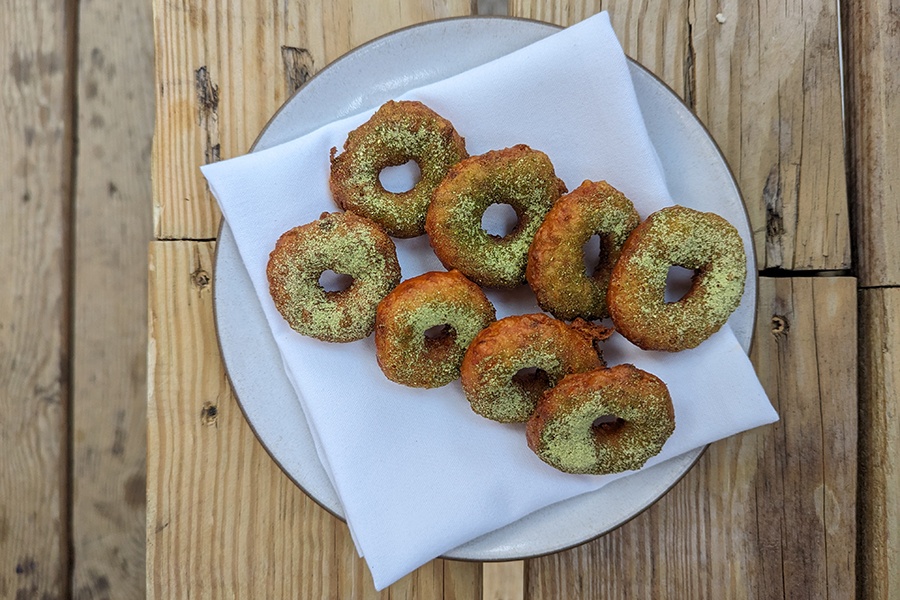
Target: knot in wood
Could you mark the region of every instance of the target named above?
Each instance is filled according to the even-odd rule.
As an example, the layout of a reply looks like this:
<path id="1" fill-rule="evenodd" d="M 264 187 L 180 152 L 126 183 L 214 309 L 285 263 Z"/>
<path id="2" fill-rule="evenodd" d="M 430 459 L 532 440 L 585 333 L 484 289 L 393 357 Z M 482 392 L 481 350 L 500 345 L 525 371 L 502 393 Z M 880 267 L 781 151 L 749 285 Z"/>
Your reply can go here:
<path id="1" fill-rule="evenodd" d="M 218 411 L 217 406 L 209 402 L 206 402 L 201 410 L 201 422 L 207 426 L 213 426 L 217 425 Z"/>
<path id="2" fill-rule="evenodd" d="M 771 323 L 771 330 L 773 334 L 777 336 L 786 334 L 789 329 L 789 324 L 785 316 L 777 315 L 773 315 Z"/>
<path id="3" fill-rule="evenodd" d="M 191 278 L 194 285 L 200 289 L 203 289 L 209 285 L 210 281 L 209 275 L 204 269 L 198 269 L 191 274 Z"/>

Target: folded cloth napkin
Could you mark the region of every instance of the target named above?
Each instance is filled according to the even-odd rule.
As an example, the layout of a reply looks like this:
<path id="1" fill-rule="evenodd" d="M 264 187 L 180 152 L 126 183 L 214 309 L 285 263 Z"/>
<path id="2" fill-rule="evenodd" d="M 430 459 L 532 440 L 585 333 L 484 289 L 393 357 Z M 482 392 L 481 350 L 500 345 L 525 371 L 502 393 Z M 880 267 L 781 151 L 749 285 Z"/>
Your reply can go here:
<path id="1" fill-rule="evenodd" d="M 325 343 L 294 333 L 277 312 L 269 295 L 266 268 L 269 253 L 283 231 L 317 219 L 322 211 L 337 211 L 329 191 L 329 149 L 343 146 L 347 133 L 368 119 L 377 106 L 276 147 L 203 167 L 203 171 L 231 229 L 305 413 L 321 459 L 342 502 L 357 550 L 365 557 L 379 590 L 442 553 L 551 504 L 601 487 L 618 476 L 578 476 L 561 473 L 541 462 L 526 446 L 523 426 L 498 424 L 473 413 L 458 382 L 433 390 L 410 389 L 388 381 L 377 367 L 373 337 L 348 344 Z M 606 179 L 633 200 L 642 218 L 672 201 L 640 113 L 625 58 L 604 12 L 521 50 L 448 79 L 406 93 L 401 99 L 420 100 L 455 124 L 472 155 L 521 143 L 546 152 L 571 191 L 585 179 Z M 752 367 L 728 326 L 695 349 L 674 354 L 641 351 L 617 335 L 605 347 L 611 363 L 630 362 L 657 375 L 668 384 L 675 407 L 677 429 L 651 465 L 730 435 L 777 419 Z M 404 279 L 432 270 L 443 270 L 424 237 L 396 241 Z M 499 317 L 539 311 L 527 285 L 513 291 L 487 290 Z"/>

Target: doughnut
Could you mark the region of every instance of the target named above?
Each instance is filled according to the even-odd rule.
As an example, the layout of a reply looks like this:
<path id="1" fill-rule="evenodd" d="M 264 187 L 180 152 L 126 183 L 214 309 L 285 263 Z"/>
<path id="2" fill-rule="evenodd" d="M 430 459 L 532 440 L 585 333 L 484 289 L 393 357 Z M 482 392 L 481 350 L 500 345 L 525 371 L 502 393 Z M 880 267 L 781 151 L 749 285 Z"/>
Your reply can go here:
<path id="1" fill-rule="evenodd" d="M 745 251 L 740 235 L 728 221 L 714 213 L 704 213 L 681 206 L 671 206 L 653 213 L 631 233 L 612 272 L 607 299 L 611 316 L 617 330 L 632 343 L 645 350 L 661 350 L 673 352 L 696 347 L 719 329 L 740 303 L 747 272 Z M 667 303 L 664 298 L 668 270 L 674 264 L 694 271 L 691 290 L 677 302 Z"/>
<path id="2" fill-rule="evenodd" d="M 480 331 L 495 320 L 495 310 L 480 288 L 457 271 L 444 272 L 429 272 L 402 282 L 378 304 L 375 327 L 376 359 L 387 379 L 410 387 L 429 388 L 440 387 L 460 377 L 460 366 L 467 347 Z M 429 334 L 442 326 L 438 335 Z"/>
<path id="3" fill-rule="evenodd" d="M 536 296 L 539 307 L 561 319 L 569 320 L 579 317 L 590 320 L 608 318 L 606 297 L 610 274 L 618 258 L 623 244 L 640 220 L 637 212 L 628 198 L 606 182 L 585 181 L 575 190 L 559 199 L 547 215 L 537 231 L 529 251 L 525 277 Z M 600 236 L 600 261 L 591 276 L 585 273 L 583 245 L 595 234 Z"/>
<path id="4" fill-rule="evenodd" d="M 335 201 L 341 208 L 355 212 L 378 223 L 393 237 L 408 238 L 423 234 L 426 211 L 435 188 L 444 177 L 451 166 L 467 156 L 464 139 L 458 135 L 452 124 L 420 102 L 408 101 L 389 101 L 378 109 L 367 122 L 349 133 L 342 153 L 335 157 L 336 147 L 331 149 L 331 172 L 330 187 Z M 387 167 L 401 165 L 411 160 L 415 161 L 420 168 L 421 178 L 411 190 L 399 194 L 386 191 L 379 180 L 380 171 Z"/>
<path id="5" fill-rule="evenodd" d="M 639 469 L 650 458 L 658 454 L 675 429 L 674 410 L 666 385 L 658 378 L 629 364 L 623 364 L 607 369 L 603 368 L 584 373 L 568 375 L 555 387 L 543 395 L 526 426 L 526 436 L 529 447 L 546 463 L 564 472 L 586 474 L 606 474 Z"/>
<path id="6" fill-rule="evenodd" d="M 513 287 L 524 282 L 528 248 L 537 229 L 554 203 L 566 190 L 564 183 L 556 177 L 553 166 L 546 154 L 523 145 L 513 147 L 468 158 L 455 165 L 437 188 L 427 212 L 426 229 L 435 253 L 445 267 L 457 269 L 477 284 L 492 287 Z M 519 218 L 513 231 L 504 237 L 492 236 L 482 229 L 481 220 L 485 211 L 491 204 L 510 204 Z"/>
<path id="7" fill-rule="evenodd" d="M 605 365 L 595 342 L 607 338 L 612 330 L 579 319 L 573 328 L 543 313 L 507 317 L 489 325 L 478 334 L 468 348 L 461 366 L 461 383 L 466 396 L 475 412 L 489 419 L 501 422 L 525 422 L 531 416 L 540 396 L 566 375 L 591 370 Z M 536 369 L 533 374 L 525 375 L 522 370 Z"/>
<path id="8" fill-rule="evenodd" d="M 293 329 L 304 335 L 330 342 L 348 342 L 364 338 L 373 331 L 377 304 L 399 283 L 401 273 L 393 241 L 374 223 L 352 213 L 323 213 L 319 220 L 292 229 L 282 234 L 270 255 L 267 272 L 271 295 L 278 311 Z M 348 276 L 354 281 L 342 291 L 325 291 L 319 284 L 319 278 L 326 269 Z"/>

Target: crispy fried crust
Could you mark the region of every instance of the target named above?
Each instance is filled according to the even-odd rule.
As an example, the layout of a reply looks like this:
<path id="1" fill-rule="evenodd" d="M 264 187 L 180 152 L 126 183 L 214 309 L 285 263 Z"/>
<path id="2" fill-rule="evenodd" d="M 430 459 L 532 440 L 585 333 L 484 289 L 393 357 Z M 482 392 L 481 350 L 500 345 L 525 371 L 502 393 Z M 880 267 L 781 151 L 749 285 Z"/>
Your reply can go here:
<path id="1" fill-rule="evenodd" d="M 746 257 L 742 240 L 736 229 L 725 219 L 713 213 L 704 213 L 680 206 L 670 206 L 654 213 L 631 233 L 613 270 L 607 297 L 610 313 L 617 330 L 633 343 L 645 350 L 679 351 L 697 346 L 720 328 L 740 303 L 746 277 Z M 680 301 L 669 304 L 665 300 L 666 276 L 671 265 L 677 265 L 695 271 L 692 288 Z"/>
<path id="2" fill-rule="evenodd" d="M 399 283 L 401 274 L 393 241 L 375 223 L 351 213 L 324 213 L 319 220 L 289 230 L 280 237 L 268 260 L 267 273 L 271 295 L 277 309 L 293 329 L 304 335 L 331 342 L 348 342 L 367 337 L 374 328 L 376 305 Z M 321 275 L 326 269 L 353 277 L 353 283 L 343 291 L 327 292 L 318 284 Z"/>
<path id="3" fill-rule="evenodd" d="M 495 320 L 495 309 L 480 288 L 457 271 L 444 272 L 429 272 L 403 282 L 378 305 L 375 329 L 376 356 L 381 369 L 390 380 L 410 387 L 431 388 L 443 386 L 459 377 L 461 362 L 468 346 L 478 332 Z M 426 330 L 448 324 L 451 330 L 436 338 L 426 337 Z"/>
<path id="4" fill-rule="evenodd" d="M 542 309 L 561 319 L 569 320 L 579 317 L 589 320 L 607 318 L 608 314 L 606 298 L 610 275 L 627 237 L 640 221 L 638 214 L 630 200 L 623 194 L 604 181 L 597 182 L 585 181 L 577 189 L 559 199 L 547 215 L 537 232 L 529 250 L 526 277 Z M 591 277 L 586 274 L 583 259 L 583 246 L 596 233 L 601 239 L 600 261 Z"/>
<path id="5" fill-rule="evenodd" d="M 543 395 L 526 427 L 527 444 L 543 461 L 560 470 L 570 473 L 605 474 L 638 469 L 650 458 L 659 453 L 675 427 L 674 409 L 666 386 L 660 379 L 629 364 L 566 376 L 557 386 Z"/>
<path id="6" fill-rule="evenodd" d="M 437 188 L 427 213 L 426 228 L 433 249 L 445 267 L 457 269 L 479 285 L 494 287 L 512 287 L 524 283 L 528 248 L 545 215 L 566 189 L 564 183 L 556 177 L 552 164 L 546 154 L 523 145 L 512 147 L 468 158 L 455 165 Z M 508 203 L 517 212 L 518 222 L 514 230 L 502 239 L 483 231 L 481 220 L 486 209 L 494 203 Z"/>
<path id="7" fill-rule="evenodd" d="M 609 336 L 606 328 L 582 322 L 583 326 L 575 328 L 542 313 L 506 317 L 493 323 L 479 333 L 470 345 L 463 360 L 461 370 L 461 384 L 473 410 L 484 417 L 501 422 L 525 422 L 530 417 L 541 395 L 566 375 L 604 366 L 601 355 L 593 343 Z M 520 376 L 519 371 L 530 368 L 538 369 L 535 375 L 527 377 Z"/>
<path id="8" fill-rule="evenodd" d="M 343 209 L 352 211 L 371 219 L 383 227 L 393 237 L 408 238 L 423 234 L 426 211 L 433 192 L 451 166 L 467 156 L 464 138 L 458 135 L 451 123 L 420 102 L 410 101 L 388 101 L 367 122 L 348 134 L 343 153 L 335 157 L 336 149 L 332 149 L 330 185 L 335 202 Z M 402 165 L 410 160 L 415 161 L 421 170 L 421 179 L 410 191 L 394 194 L 385 190 L 379 180 L 380 172 L 386 167 Z"/>

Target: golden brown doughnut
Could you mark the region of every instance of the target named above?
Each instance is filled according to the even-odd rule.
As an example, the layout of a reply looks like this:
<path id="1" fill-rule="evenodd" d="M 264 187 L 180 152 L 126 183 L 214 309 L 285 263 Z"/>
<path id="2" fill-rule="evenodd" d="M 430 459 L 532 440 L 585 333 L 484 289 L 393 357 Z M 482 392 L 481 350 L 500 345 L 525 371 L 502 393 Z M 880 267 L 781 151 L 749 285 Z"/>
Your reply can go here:
<path id="1" fill-rule="evenodd" d="M 638 214 L 630 200 L 606 182 L 585 181 L 576 190 L 560 198 L 546 216 L 529 249 L 526 277 L 542 309 L 561 319 L 569 320 L 579 317 L 590 320 L 606 318 L 608 314 L 606 298 L 610 275 L 626 239 L 640 221 Z M 601 246 L 599 263 L 591 276 L 585 274 L 583 245 L 596 233 L 600 236 Z"/>
<path id="2" fill-rule="evenodd" d="M 451 123 L 420 102 L 410 101 L 388 101 L 365 123 L 348 134 L 342 154 L 334 156 L 336 149 L 332 149 L 330 185 L 335 202 L 343 209 L 353 211 L 378 223 L 392 236 L 403 238 L 415 237 L 424 233 L 425 214 L 434 190 L 447 173 L 451 166 L 467 156 L 464 139 L 458 135 Z M 385 167 L 401 165 L 411 160 L 417 162 L 422 176 L 411 190 L 394 194 L 384 189 L 378 176 Z"/>
<path id="3" fill-rule="evenodd" d="M 462 387 L 474 411 L 489 419 L 501 422 L 524 422 L 530 417 L 540 396 L 566 375 L 605 366 L 596 342 L 608 338 L 612 330 L 580 320 L 573 327 L 542 313 L 506 317 L 493 323 L 480 332 L 469 346 L 462 363 L 461 372 Z M 535 373 L 526 375 L 521 372 L 527 369 L 536 369 Z"/>
<path id="4" fill-rule="evenodd" d="M 374 223 L 352 213 L 324 213 L 319 220 L 289 230 L 280 237 L 268 260 L 267 273 L 271 295 L 278 310 L 292 328 L 302 334 L 331 342 L 348 342 L 367 337 L 374 329 L 376 306 L 400 280 L 400 269 L 393 241 Z M 341 291 L 327 292 L 319 284 L 319 278 L 326 269 L 349 276 L 354 280 L 349 287 Z"/>
<path id="5" fill-rule="evenodd" d="M 568 375 L 554 388 L 543 395 L 526 427 L 527 444 L 543 461 L 562 471 L 585 474 L 606 474 L 638 469 L 650 458 L 658 454 L 675 429 L 674 408 L 666 386 L 660 379 L 629 364 L 623 364 L 607 369 L 603 368 L 584 373 Z"/>
<path id="6" fill-rule="evenodd" d="M 457 271 L 444 272 L 429 272 L 402 282 L 377 307 L 375 338 L 377 360 L 384 374 L 392 381 L 412 387 L 432 388 L 443 386 L 459 377 L 461 362 L 468 346 L 478 333 L 495 319 L 494 307 L 479 288 Z M 446 326 L 442 334 L 431 338 L 425 333 L 441 326 Z"/>
<path id="7" fill-rule="evenodd" d="M 553 166 L 546 154 L 522 144 L 513 147 L 468 158 L 454 166 L 435 191 L 426 219 L 426 230 L 435 253 L 445 267 L 457 269 L 479 285 L 495 287 L 512 287 L 524 283 L 528 248 L 547 212 L 566 189 L 564 183 L 556 177 Z M 488 206 L 498 203 L 510 204 L 517 213 L 518 222 L 513 231 L 502 238 L 488 234 L 481 226 L 481 220 Z"/>
<path id="8" fill-rule="evenodd" d="M 720 328 L 740 303 L 747 273 L 746 257 L 742 240 L 734 226 L 717 214 L 700 212 L 681 206 L 670 206 L 652 214 L 631 233 L 613 270 L 607 297 L 610 313 L 617 330 L 630 341 L 645 350 L 679 351 L 697 346 Z M 676 303 L 665 302 L 666 277 L 672 264 L 696 271 L 690 291 Z"/>

